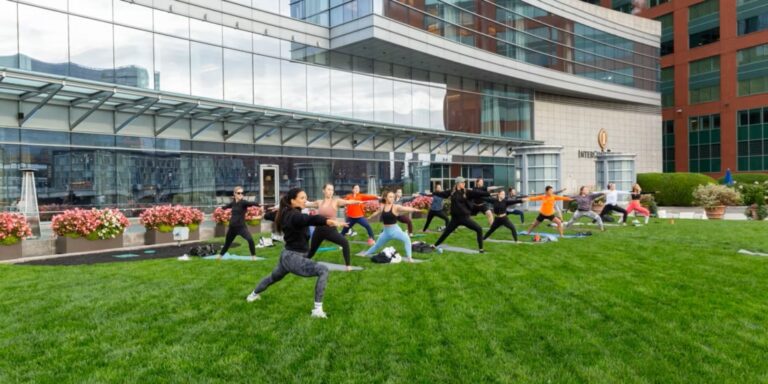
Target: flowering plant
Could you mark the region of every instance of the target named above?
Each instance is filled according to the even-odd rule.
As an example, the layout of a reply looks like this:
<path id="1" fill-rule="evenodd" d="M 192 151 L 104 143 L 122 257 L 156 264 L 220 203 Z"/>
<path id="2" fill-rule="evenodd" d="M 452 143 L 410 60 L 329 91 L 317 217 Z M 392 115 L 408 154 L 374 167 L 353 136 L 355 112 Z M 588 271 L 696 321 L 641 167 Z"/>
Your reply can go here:
<path id="1" fill-rule="evenodd" d="M 0 213 L 0 245 L 13 245 L 22 239 L 32 235 L 31 230 L 23 214 L 13 213 Z"/>
<path id="2" fill-rule="evenodd" d="M 85 210 L 76 208 L 72 210 L 68 210 L 52 218 L 52 228 L 57 236 L 64 236 L 73 238 L 84 237 L 90 240 L 105 239 L 114 238 L 121 235 L 130 224 L 128 220 L 123 213 L 116 209 L 97 209 Z"/>
<path id="3" fill-rule="evenodd" d="M 363 210 L 366 217 L 369 217 L 379 210 L 380 206 L 380 202 L 377 200 L 368 200 L 370 201 L 365 201 L 363 204 Z"/>
<path id="4" fill-rule="evenodd" d="M 768 182 L 762 183 L 756 181 L 752 184 L 739 184 L 737 188 L 739 193 L 742 195 L 744 204 L 749 206 L 754 204 L 758 206 L 765 204 L 766 196 L 766 190 L 768 187 Z"/>
<path id="5" fill-rule="evenodd" d="M 710 209 L 719 206 L 731 206 L 741 204 L 741 195 L 735 190 L 723 185 L 707 184 L 709 185 L 700 185 L 693 191 L 694 203 L 707 209 Z"/>
<path id="6" fill-rule="evenodd" d="M 412 200 L 402 205 L 410 207 L 424 211 L 429 210 L 431 206 L 433 200 L 431 196 L 418 196 Z"/>
<path id="7" fill-rule="evenodd" d="M 231 219 L 231 209 L 225 209 L 221 207 L 217 207 L 214 211 L 212 216 L 215 223 L 220 224 L 227 225 Z"/>
<path id="8" fill-rule="evenodd" d="M 199 209 L 178 205 L 174 206 L 168 205 L 162 206 L 155 206 L 144 211 L 140 216 L 140 222 L 147 230 L 155 229 L 161 232 L 171 232 L 175 226 L 186 226 L 193 230 L 198 228 L 203 219 L 203 213 Z"/>
<path id="9" fill-rule="evenodd" d="M 256 206 L 248 206 L 245 217 L 246 224 L 253 226 L 259 225 L 261 221 L 261 217 L 264 215 L 264 211 L 262 207 Z"/>

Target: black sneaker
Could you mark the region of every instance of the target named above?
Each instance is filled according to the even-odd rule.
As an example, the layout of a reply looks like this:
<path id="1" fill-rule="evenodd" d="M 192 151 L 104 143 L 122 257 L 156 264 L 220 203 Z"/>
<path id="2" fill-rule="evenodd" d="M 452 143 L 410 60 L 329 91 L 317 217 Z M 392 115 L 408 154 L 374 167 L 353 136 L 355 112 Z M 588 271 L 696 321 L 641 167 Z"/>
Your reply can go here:
<path id="1" fill-rule="evenodd" d="M 477 251 L 481 254 L 485 253 L 485 250 L 483 249 L 481 249 Z"/>

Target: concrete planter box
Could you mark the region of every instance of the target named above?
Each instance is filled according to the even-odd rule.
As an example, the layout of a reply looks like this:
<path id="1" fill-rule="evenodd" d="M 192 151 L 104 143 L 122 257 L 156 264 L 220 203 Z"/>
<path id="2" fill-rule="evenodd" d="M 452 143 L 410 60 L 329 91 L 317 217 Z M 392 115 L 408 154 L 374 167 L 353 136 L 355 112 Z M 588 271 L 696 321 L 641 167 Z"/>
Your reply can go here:
<path id="1" fill-rule="evenodd" d="M 56 254 L 75 253 L 97 251 L 101 250 L 119 248 L 123 248 L 123 237 L 120 235 L 113 239 L 95 240 L 90 240 L 80 237 L 81 238 L 57 237 L 55 241 Z"/>
<path id="2" fill-rule="evenodd" d="M 8 260 L 20 258 L 22 257 L 22 241 L 24 240 L 19 240 L 16 244 L 10 245 L 0 245 L 0 260 Z"/>
<path id="3" fill-rule="evenodd" d="M 145 245 L 152 245 L 164 243 L 174 243 L 173 234 L 172 232 L 161 232 L 154 229 L 150 229 L 145 232 Z M 190 230 L 189 235 L 188 241 L 195 241 L 200 239 L 200 234 L 199 227 L 194 230 Z"/>
<path id="4" fill-rule="evenodd" d="M 227 231 L 229 227 L 222 224 L 217 224 L 214 228 L 214 237 L 222 237 L 226 236 Z M 250 225 L 247 225 L 248 231 L 252 234 L 254 234 L 262 232 L 262 224 L 260 223 L 254 226 Z"/>

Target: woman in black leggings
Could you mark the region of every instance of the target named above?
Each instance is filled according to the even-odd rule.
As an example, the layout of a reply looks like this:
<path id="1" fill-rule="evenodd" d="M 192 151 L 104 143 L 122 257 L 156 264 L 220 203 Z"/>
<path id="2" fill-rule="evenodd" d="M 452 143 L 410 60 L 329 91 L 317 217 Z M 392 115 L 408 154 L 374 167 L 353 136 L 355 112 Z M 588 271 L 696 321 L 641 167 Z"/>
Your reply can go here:
<path id="1" fill-rule="evenodd" d="M 248 243 L 252 259 L 255 259 L 255 244 L 251 235 L 245 223 L 245 218 L 248 207 L 255 206 L 259 206 L 259 204 L 254 202 L 250 202 L 243 199 L 243 189 L 240 185 L 234 188 L 234 194 L 233 201 L 221 208 L 231 210 L 231 216 L 223 247 L 220 252 L 217 259 L 219 260 L 226 254 L 236 236 L 242 236 Z"/>
<path id="2" fill-rule="evenodd" d="M 438 217 L 444 220 L 446 225 L 448 224 L 449 220 L 448 216 L 444 213 L 444 197 L 439 196 L 443 193 L 442 185 L 440 183 L 436 183 L 434 192 L 432 194 L 432 203 L 423 229 L 422 232 L 426 232 L 431 222 L 434 217 Z"/>
<path id="3" fill-rule="evenodd" d="M 520 204 L 524 201 L 521 199 L 507 199 L 504 191 L 503 190 L 498 193 L 497 199 L 492 199 L 493 212 L 495 217 L 490 228 L 484 236 L 484 239 L 488 239 L 495 230 L 502 226 L 509 228 L 511 231 L 514 241 L 518 241 L 518 238 L 516 229 L 507 216 L 507 207 L 511 205 Z"/>
<path id="4" fill-rule="evenodd" d="M 310 249 L 307 257 L 311 259 L 316 253 L 323 241 L 329 241 L 342 247 L 343 256 L 347 271 L 351 271 L 350 252 L 349 244 L 346 238 L 340 234 L 335 227 L 323 226 L 315 227 L 311 237 Z M 334 187 L 331 183 L 326 183 L 323 188 L 323 199 L 316 202 L 306 204 L 307 207 L 318 209 L 318 215 L 322 216 L 328 219 L 336 219 L 338 208 L 350 204 L 362 203 L 361 201 L 340 199 L 334 196 Z"/>
<path id="5" fill-rule="evenodd" d="M 451 199 L 451 218 L 441 236 L 433 246 L 438 247 L 454 231 L 460 226 L 464 226 L 476 232 L 477 243 L 479 252 L 484 254 L 482 228 L 470 218 L 472 211 L 471 199 L 481 198 L 491 196 L 488 192 L 477 190 L 465 190 L 465 179 L 462 177 L 457 177 L 455 186 L 452 192 L 446 192 L 439 194 L 439 196 Z"/>

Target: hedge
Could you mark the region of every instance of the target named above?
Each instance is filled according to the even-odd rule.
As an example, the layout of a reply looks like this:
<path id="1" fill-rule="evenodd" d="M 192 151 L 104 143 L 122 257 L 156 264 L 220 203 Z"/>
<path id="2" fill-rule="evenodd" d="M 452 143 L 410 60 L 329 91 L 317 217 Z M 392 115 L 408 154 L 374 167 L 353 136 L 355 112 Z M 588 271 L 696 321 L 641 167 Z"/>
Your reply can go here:
<path id="1" fill-rule="evenodd" d="M 637 175 L 637 181 L 645 192 L 657 191 L 658 192 L 655 196 L 658 206 L 693 206 L 693 192 L 697 186 L 712 183 L 716 183 L 715 179 L 703 174 L 695 173 L 642 173 Z"/>
<path id="2" fill-rule="evenodd" d="M 754 182 L 763 183 L 768 181 L 768 173 L 740 173 L 736 174 L 733 174 L 732 177 L 734 181 L 740 184 L 753 184 Z M 723 184 L 725 177 L 718 178 L 718 183 Z"/>

